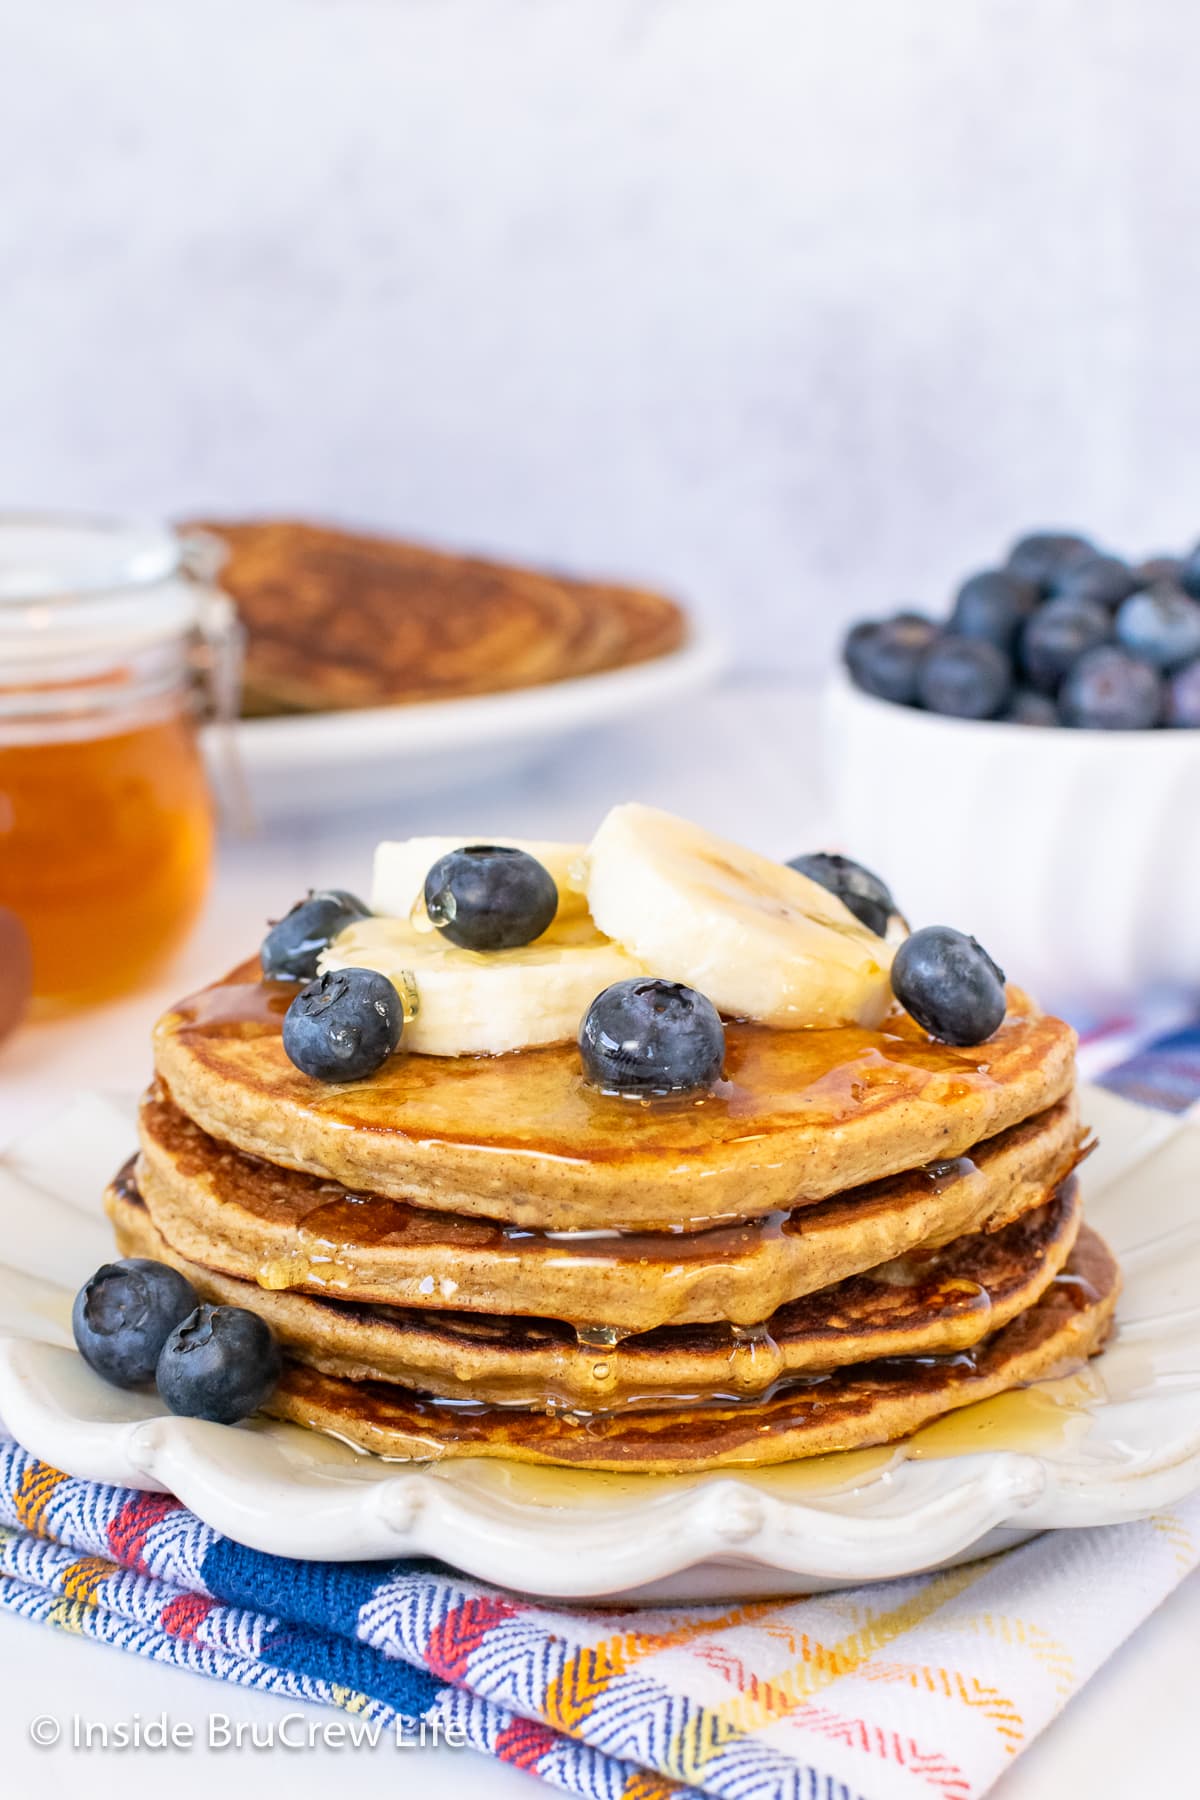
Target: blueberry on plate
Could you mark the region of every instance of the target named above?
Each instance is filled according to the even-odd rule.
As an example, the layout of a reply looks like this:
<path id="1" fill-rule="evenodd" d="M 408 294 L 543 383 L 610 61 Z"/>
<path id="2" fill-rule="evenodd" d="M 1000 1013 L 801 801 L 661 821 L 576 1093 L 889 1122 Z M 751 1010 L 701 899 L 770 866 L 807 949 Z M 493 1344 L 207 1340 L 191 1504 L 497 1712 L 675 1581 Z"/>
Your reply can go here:
<path id="1" fill-rule="evenodd" d="M 1200 545 L 1199 543 L 1183 561 L 1178 576 L 1179 583 L 1191 597 L 1200 599 Z"/>
<path id="2" fill-rule="evenodd" d="M 1094 602 L 1062 597 L 1048 601 L 1023 626 L 1020 640 L 1019 659 L 1029 682 L 1043 692 L 1054 693 L 1067 672 L 1084 653 L 1108 640 L 1112 629 L 1111 617 L 1106 609 Z"/>
<path id="3" fill-rule="evenodd" d="M 984 1042 L 997 1030 L 1005 1015 L 1006 1001 L 1003 971 L 972 937 L 948 927 L 936 926 L 920 929 L 901 943 L 893 961 L 891 975 L 893 991 L 901 1005 L 932 1038 L 963 1047 Z"/>
<path id="4" fill-rule="evenodd" d="M 1161 583 L 1126 598 L 1119 608 L 1116 617 L 1116 639 L 1130 654 L 1164 671 L 1170 671 L 1200 656 L 1200 603 L 1177 586 Z"/>
<path id="5" fill-rule="evenodd" d="M 355 895 L 339 890 L 314 890 L 292 907 L 290 911 L 269 930 L 259 951 L 264 979 L 309 980 L 316 975 L 319 956 L 337 934 L 355 921 L 369 916 L 369 909 Z"/>
<path id="6" fill-rule="evenodd" d="M 1172 674 L 1167 686 L 1164 722 L 1168 727 L 1200 729 L 1200 658 Z"/>
<path id="7" fill-rule="evenodd" d="M 927 710 L 943 715 L 971 719 L 989 719 L 1003 710 L 1011 691 L 1013 672 L 1010 658 L 993 643 L 984 639 L 946 637 L 932 647 L 922 662 L 918 679 L 918 699 Z"/>
<path id="8" fill-rule="evenodd" d="M 169 1335 L 195 1307 L 198 1299 L 190 1283 L 176 1269 L 148 1259 L 129 1258 L 101 1266 L 79 1291 L 73 1305 L 72 1326 L 76 1344 L 84 1360 L 108 1382 L 124 1388 L 136 1387 L 152 1381 L 160 1352 Z"/>
<path id="9" fill-rule="evenodd" d="M 1017 687 L 1002 718 L 1008 722 L 1026 726 L 1057 726 L 1059 722 L 1058 710 L 1054 699 L 1049 695 L 1028 687 Z"/>
<path id="10" fill-rule="evenodd" d="M 1102 646 L 1087 653 L 1075 664 L 1061 687 L 1058 703 L 1062 723 L 1078 728 L 1106 730 L 1137 730 L 1153 728 L 1160 722 L 1163 710 L 1163 684 L 1157 671 L 1115 646 Z"/>
<path id="11" fill-rule="evenodd" d="M 282 1034 L 284 1051 L 300 1071 L 324 1082 L 346 1082 L 366 1078 L 379 1069 L 398 1046 L 403 1028 L 403 1009 L 397 990 L 385 976 L 366 968 L 348 968 L 327 973 L 301 990 L 290 1004 L 284 1017 Z"/>
<path id="12" fill-rule="evenodd" d="M 889 620 L 862 623 L 853 628 L 844 645 L 844 660 L 855 684 L 867 694 L 899 704 L 916 704 L 918 676 L 925 654 L 941 634 L 941 626 L 915 613 L 902 613 Z"/>
<path id="13" fill-rule="evenodd" d="M 553 921 L 558 903 L 557 885 L 547 869 L 529 853 L 509 846 L 471 845 L 449 852 L 435 863 L 425 879 L 424 898 L 429 917 L 449 943 L 481 953 L 525 946 L 541 936 Z"/>
<path id="14" fill-rule="evenodd" d="M 959 589 L 950 618 L 950 631 L 957 636 L 987 640 L 1006 653 L 1012 650 L 1021 625 L 1035 608 L 1041 596 L 1040 585 L 1016 575 L 1012 570 L 987 570 L 970 577 Z"/>
<path id="15" fill-rule="evenodd" d="M 202 1304 L 196 1307 L 168 1336 L 157 1362 L 156 1377 L 159 1394 L 172 1413 L 224 1424 L 233 1424 L 257 1411 L 277 1386 L 281 1370 L 281 1353 L 271 1328 L 257 1314 L 240 1307 Z"/>
<path id="16" fill-rule="evenodd" d="M 1134 572 L 1124 560 L 1112 556 L 1094 555 L 1089 558 L 1070 563 L 1062 572 L 1055 585 L 1056 595 L 1093 603 L 1113 610 L 1138 587 L 1138 582 Z"/>
<path id="17" fill-rule="evenodd" d="M 872 872 L 851 859 L 836 853 L 811 853 L 791 859 L 787 865 L 835 895 L 859 921 L 877 936 L 884 937 L 891 917 L 897 910 L 892 894 L 886 884 Z"/>
<path id="18" fill-rule="evenodd" d="M 594 1085 L 606 1091 L 630 1095 L 664 1095 L 709 1087 L 720 1076 L 725 1052 L 725 1032 L 717 1010 L 704 995 L 675 981 L 637 976 L 611 985 L 592 1002 L 580 1028 L 579 1041 L 584 1073 Z"/>
<path id="19" fill-rule="evenodd" d="M 1094 557 L 1098 554 L 1096 546 L 1087 539 L 1075 533 L 1041 531 L 1024 536 L 1013 545 L 1007 560 L 1007 568 L 1014 574 L 1037 585 L 1044 591 L 1052 590 L 1067 568 L 1074 562 Z"/>

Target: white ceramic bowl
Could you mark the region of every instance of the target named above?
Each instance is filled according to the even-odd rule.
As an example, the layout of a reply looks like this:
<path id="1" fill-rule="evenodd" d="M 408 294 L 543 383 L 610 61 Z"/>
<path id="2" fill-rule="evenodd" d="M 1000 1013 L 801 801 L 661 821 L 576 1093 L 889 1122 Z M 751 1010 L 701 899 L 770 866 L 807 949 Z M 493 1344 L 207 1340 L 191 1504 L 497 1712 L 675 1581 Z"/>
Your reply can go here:
<path id="1" fill-rule="evenodd" d="M 1200 987 L 1200 731 L 1103 732 L 953 720 L 880 701 L 862 693 L 839 671 L 826 694 L 825 741 L 832 817 L 841 847 L 885 878 L 912 924 L 950 924 L 974 934 L 1020 985 L 1055 1003 L 1119 1004 L 1155 986 Z"/>

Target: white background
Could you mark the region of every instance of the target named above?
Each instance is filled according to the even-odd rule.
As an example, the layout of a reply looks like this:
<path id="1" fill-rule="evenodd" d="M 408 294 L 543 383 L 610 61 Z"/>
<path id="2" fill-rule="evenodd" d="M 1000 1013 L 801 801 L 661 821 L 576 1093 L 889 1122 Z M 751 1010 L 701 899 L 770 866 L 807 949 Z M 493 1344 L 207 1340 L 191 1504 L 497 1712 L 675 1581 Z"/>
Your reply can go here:
<path id="1" fill-rule="evenodd" d="M 817 669 L 845 616 L 914 599 L 938 604 L 958 575 L 1028 523 L 1079 521 L 1134 551 L 1192 542 L 1200 530 L 1200 129 L 1196 108 L 1200 10 L 1174 0 L 358 0 L 0 0 L 0 502 L 236 513 L 289 508 L 670 583 L 729 620 L 745 663 Z"/>

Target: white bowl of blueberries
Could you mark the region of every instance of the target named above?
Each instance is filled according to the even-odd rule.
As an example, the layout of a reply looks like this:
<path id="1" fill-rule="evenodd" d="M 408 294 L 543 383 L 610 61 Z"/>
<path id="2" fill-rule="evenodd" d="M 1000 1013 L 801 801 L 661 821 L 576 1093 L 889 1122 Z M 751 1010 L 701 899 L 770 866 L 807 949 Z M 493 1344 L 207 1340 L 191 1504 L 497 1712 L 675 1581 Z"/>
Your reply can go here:
<path id="1" fill-rule="evenodd" d="M 965 919 L 1002 962 L 1008 960 L 1039 995 L 1063 1004 L 1120 1004 L 1158 987 L 1200 989 L 1200 551 L 1130 563 L 1072 532 L 1039 532 L 1019 539 L 1002 565 L 973 574 L 961 585 L 945 620 L 910 611 L 853 626 L 828 697 L 828 770 L 836 830 L 855 856 L 884 873 L 906 915 L 917 925 Z"/>

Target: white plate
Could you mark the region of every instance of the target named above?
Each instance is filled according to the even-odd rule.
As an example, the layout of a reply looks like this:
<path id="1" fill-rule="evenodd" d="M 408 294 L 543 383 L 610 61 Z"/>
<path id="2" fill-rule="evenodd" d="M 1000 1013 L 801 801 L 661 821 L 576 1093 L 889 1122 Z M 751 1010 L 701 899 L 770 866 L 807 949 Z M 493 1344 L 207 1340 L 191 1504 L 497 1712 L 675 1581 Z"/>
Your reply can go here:
<path id="1" fill-rule="evenodd" d="M 896 1576 L 985 1553 L 1044 1528 L 1107 1524 L 1152 1514 L 1200 1484 L 1200 1124 L 1142 1110 L 1094 1089 L 1083 1109 L 1103 1140 L 1086 1177 L 1088 1211 L 1123 1262 L 1126 1280 L 1117 1339 L 1084 1376 L 1040 1386 L 1036 1402 L 997 1400 L 958 1414 L 948 1436 L 935 1425 L 907 1443 L 751 1473 L 664 1477 L 539 1470 L 479 1460 L 417 1466 L 380 1461 L 292 1426 L 265 1422 L 235 1429 L 169 1417 L 152 1396 L 126 1394 L 96 1379 L 70 1347 L 67 1313 L 74 1288 L 112 1251 L 98 1195 L 131 1144 L 130 1113 L 92 1095 L 0 1160 L 0 1218 L 7 1261 L 0 1274 L 0 1416 L 30 1451 L 75 1475 L 175 1493 L 210 1524 L 261 1551 L 334 1559 L 430 1555 L 507 1587 L 547 1596 L 660 1600 L 793 1592 Z"/>
<path id="2" fill-rule="evenodd" d="M 505 693 L 380 708 L 245 720 L 235 726 L 235 740 L 252 807 L 259 815 L 304 812 L 324 806 L 379 802 L 494 779 L 545 756 L 563 736 L 664 704 L 711 681 L 724 661 L 720 640 L 694 623 L 688 640 L 679 650 L 633 666 Z M 210 748 L 221 779 L 222 746 L 216 728 L 210 728 Z"/>

